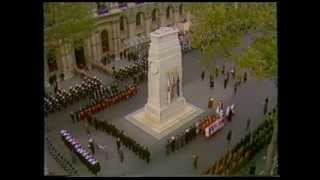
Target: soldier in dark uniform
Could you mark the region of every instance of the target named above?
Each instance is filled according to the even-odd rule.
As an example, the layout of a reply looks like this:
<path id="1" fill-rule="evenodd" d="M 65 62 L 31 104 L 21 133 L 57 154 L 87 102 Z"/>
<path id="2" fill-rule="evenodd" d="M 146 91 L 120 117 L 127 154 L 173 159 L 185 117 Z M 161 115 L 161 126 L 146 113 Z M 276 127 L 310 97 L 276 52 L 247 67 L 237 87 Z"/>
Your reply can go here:
<path id="1" fill-rule="evenodd" d="M 268 109 L 268 103 L 269 101 L 268 96 L 265 100 L 264 111 L 264 115 L 267 113 Z"/>
<path id="2" fill-rule="evenodd" d="M 226 73 L 225 72 L 225 65 L 223 65 L 222 70 L 222 74 Z"/>
<path id="3" fill-rule="evenodd" d="M 94 140 L 90 138 L 88 142 L 89 142 L 89 146 L 93 155 L 95 154 L 95 149 L 93 141 Z"/>
<path id="4" fill-rule="evenodd" d="M 199 156 L 197 154 L 193 154 L 192 159 L 193 157 L 193 166 L 196 170 L 198 167 L 198 160 Z"/>
<path id="5" fill-rule="evenodd" d="M 176 137 L 176 146 L 175 146 L 177 151 L 178 149 L 179 151 L 180 146 L 180 142 L 179 144 L 181 137 L 182 139 L 181 135 L 178 134 Z"/>
<path id="6" fill-rule="evenodd" d="M 166 146 L 166 155 L 169 155 L 170 151 L 170 139 L 167 139 Z"/>
<path id="7" fill-rule="evenodd" d="M 205 71 L 202 71 L 201 78 L 203 81 L 205 76 Z"/>
<path id="8" fill-rule="evenodd" d="M 246 127 L 246 131 L 248 131 L 249 128 L 251 123 L 251 119 L 249 118 L 248 118 Z"/>
<path id="9" fill-rule="evenodd" d="M 119 150 L 121 146 L 121 143 L 120 138 L 117 138 L 116 143 L 118 151 Z"/>
<path id="10" fill-rule="evenodd" d="M 230 143 L 232 136 L 232 131 L 230 129 L 227 136 L 228 143 Z"/>
<path id="11" fill-rule="evenodd" d="M 227 81 L 228 83 L 227 78 L 225 78 L 224 81 L 224 89 L 226 89 L 227 85 Z"/>
<path id="12" fill-rule="evenodd" d="M 171 151 L 174 152 L 175 150 L 175 143 L 176 141 L 174 136 L 171 137 L 171 142 L 170 147 L 171 145 Z"/>
<path id="13" fill-rule="evenodd" d="M 247 72 L 244 73 L 244 77 L 243 81 L 246 82 L 247 78 Z"/>
<path id="14" fill-rule="evenodd" d="M 238 83 L 235 83 L 234 86 L 234 94 L 236 94 L 237 90 Z"/>
<path id="15" fill-rule="evenodd" d="M 214 88 L 214 81 L 212 80 L 210 80 L 210 88 Z"/>
<path id="16" fill-rule="evenodd" d="M 73 125 L 75 122 L 75 117 L 73 116 L 75 116 L 73 112 L 71 112 L 70 115 Z"/>

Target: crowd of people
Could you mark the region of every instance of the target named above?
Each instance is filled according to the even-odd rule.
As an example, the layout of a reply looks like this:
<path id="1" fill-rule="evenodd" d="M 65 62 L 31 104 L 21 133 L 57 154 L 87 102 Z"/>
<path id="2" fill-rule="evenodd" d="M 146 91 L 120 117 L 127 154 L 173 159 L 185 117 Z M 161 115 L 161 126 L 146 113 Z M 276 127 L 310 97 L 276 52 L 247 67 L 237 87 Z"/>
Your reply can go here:
<path id="1" fill-rule="evenodd" d="M 127 135 L 121 130 L 120 130 L 113 124 L 106 121 L 100 120 L 99 120 L 95 117 L 90 115 L 86 118 L 90 126 L 94 126 L 96 130 L 101 130 L 114 137 L 117 138 L 117 145 L 118 151 L 121 145 L 123 145 L 124 146 L 133 152 L 140 158 L 144 160 L 148 163 L 149 163 L 151 154 L 148 148 L 138 143 Z"/>
<path id="2" fill-rule="evenodd" d="M 71 112 L 70 115 L 72 122 L 75 122 L 80 120 L 83 119 L 91 114 L 97 113 L 98 112 L 119 102 L 123 100 L 125 100 L 137 94 L 138 88 L 136 85 L 129 85 L 121 89 L 117 90 L 116 91 L 117 87 L 113 92 L 114 94 L 111 93 L 112 96 L 108 95 L 107 91 L 102 91 L 98 93 L 107 93 L 97 96 L 103 98 L 99 98 L 91 100 L 90 103 L 83 107 L 81 107 L 79 111 L 75 112 Z M 112 91 L 112 88 L 110 88 L 110 91 Z"/>
<path id="3" fill-rule="evenodd" d="M 249 161 L 252 157 L 270 142 L 272 137 L 273 129 L 273 124 L 275 120 L 276 116 L 276 112 L 274 108 L 273 112 L 269 112 L 262 124 L 251 133 L 246 134 L 231 150 L 227 150 L 224 154 L 219 160 L 215 161 L 213 165 L 203 172 L 203 174 L 208 174 L 210 173 L 216 175 L 231 175 L 242 167 L 242 165 Z"/>
<path id="4" fill-rule="evenodd" d="M 62 139 L 69 149 L 78 156 L 81 161 L 87 166 L 89 170 L 95 174 L 97 174 L 100 170 L 101 169 L 100 164 L 93 155 L 92 153 L 91 153 L 77 140 L 75 138 L 71 133 L 66 130 L 61 130 L 60 133 Z"/>
<path id="5" fill-rule="evenodd" d="M 118 80 L 122 81 L 129 78 L 132 78 L 134 82 L 134 84 L 137 84 L 139 82 L 143 81 L 143 80 L 147 73 L 147 64 L 148 64 L 146 59 L 142 59 L 140 60 L 133 63 L 135 64 L 128 65 L 122 68 L 120 68 L 117 70 L 113 70 L 113 77 Z"/>
<path id="6" fill-rule="evenodd" d="M 53 113 L 61 110 L 69 105 L 71 105 L 83 98 L 93 94 L 93 92 L 94 92 L 102 86 L 102 84 L 101 80 L 96 77 L 84 77 L 84 79 L 81 84 L 77 84 L 73 87 L 70 87 L 68 91 L 58 89 L 55 93 L 45 94 L 44 101 L 44 111 L 46 116 L 51 113 Z"/>
<path id="7" fill-rule="evenodd" d="M 233 86 L 234 90 L 234 94 L 236 94 L 238 88 L 241 84 L 242 82 L 244 83 L 246 82 L 248 77 L 248 73 L 246 72 L 242 73 L 236 72 L 235 66 L 228 71 L 226 69 L 225 64 L 223 64 L 222 67 L 216 66 L 214 72 L 215 73 L 210 73 L 209 76 L 210 77 L 209 84 L 210 88 L 214 88 L 214 79 L 219 77 L 220 74 L 224 76 L 224 89 L 226 89 L 229 83 L 231 78 L 235 81 Z M 203 70 L 201 74 L 201 79 L 204 80 L 205 76 L 205 70 Z"/>
<path id="8" fill-rule="evenodd" d="M 78 170 L 62 155 L 51 142 L 47 137 L 46 140 L 46 144 L 47 142 L 49 152 L 52 156 L 58 163 L 70 176 L 74 176 L 78 174 Z"/>

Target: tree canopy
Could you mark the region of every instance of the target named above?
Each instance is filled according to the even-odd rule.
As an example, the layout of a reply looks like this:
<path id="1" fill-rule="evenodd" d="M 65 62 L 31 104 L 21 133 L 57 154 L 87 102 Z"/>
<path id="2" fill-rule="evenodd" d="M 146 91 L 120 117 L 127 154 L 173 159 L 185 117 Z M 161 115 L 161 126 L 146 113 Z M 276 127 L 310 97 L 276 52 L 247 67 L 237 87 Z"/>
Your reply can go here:
<path id="1" fill-rule="evenodd" d="M 277 74 L 277 61 L 276 10 L 276 3 L 188 3 L 186 7 L 191 13 L 191 19 L 192 25 L 190 30 L 192 47 L 200 50 L 202 57 L 201 62 L 208 67 L 212 65 L 212 57 L 217 56 L 227 57 L 235 62 L 239 67 L 243 67 L 251 69 L 251 73 L 257 77 L 275 77 Z M 257 36 L 248 48 L 244 49 L 244 51 L 240 53 L 235 52 L 234 48 L 240 45 L 241 40 L 247 33 L 259 32 L 263 35 Z"/>
<path id="2" fill-rule="evenodd" d="M 73 3 L 71 2 L 66 3 L 62 2 L 45 2 L 44 5 L 44 33 L 45 47 L 48 48 L 56 47 L 58 44 L 66 42 L 73 43 L 77 48 L 82 42 L 82 40 L 86 38 L 92 31 L 95 25 L 95 21 L 92 3 L 78 2 Z"/>

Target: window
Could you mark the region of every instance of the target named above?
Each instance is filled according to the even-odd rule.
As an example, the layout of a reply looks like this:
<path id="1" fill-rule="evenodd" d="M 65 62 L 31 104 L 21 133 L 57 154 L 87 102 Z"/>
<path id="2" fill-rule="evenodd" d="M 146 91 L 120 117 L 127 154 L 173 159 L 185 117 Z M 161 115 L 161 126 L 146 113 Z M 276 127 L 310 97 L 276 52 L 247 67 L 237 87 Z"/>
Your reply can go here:
<path id="1" fill-rule="evenodd" d="M 124 29 L 124 19 L 123 15 L 120 19 L 120 31 L 123 31 Z"/>
<path id="2" fill-rule="evenodd" d="M 181 4 L 179 8 L 179 14 L 182 15 L 183 13 L 183 5 Z"/>
<path id="3" fill-rule="evenodd" d="M 156 10 L 157 9 L 153 10 L 152 15 L 152 23 L 155 23 L 156 21 Z"/>
<path id="4" fill-rule="evenodd" d="M 171 15 L 170 8 L 171 10 L 170 5 L 167 9 L 167 14 L 166 15 L 167 19 L 169 19 Z"/>
<path id="5" fill-rule="evenodd" d="M 102 45 L 103 52 L 105 52 L 109 50 L 109 45 L 108 32 L 105 30 L 104 29 L 101 33 L 101 37 Z"/>
<path id="6" fill-rule="evenodd" d="M 138 13 L 136 17 L 136 26 L 140 26 L 141 24 L 141 13 Z"/>

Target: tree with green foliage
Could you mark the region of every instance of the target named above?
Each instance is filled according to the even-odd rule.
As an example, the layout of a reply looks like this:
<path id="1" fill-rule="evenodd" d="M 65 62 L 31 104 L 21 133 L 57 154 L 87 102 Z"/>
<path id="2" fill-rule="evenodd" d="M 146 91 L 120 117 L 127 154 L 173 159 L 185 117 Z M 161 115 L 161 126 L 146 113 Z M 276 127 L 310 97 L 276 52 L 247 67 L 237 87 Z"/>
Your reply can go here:
<path id="1" fill-rule="evenodd" d="M 211 58 L 221 56 L 234 61 L 238 67 L 249 68 L 254 76 L 259 77 L 275 77 L 277 74 L 277 57 L 276 24 L 276 3 L 188 3 L 186 8 L 191 12 L 191 20 L 192 24 L 190 32 L 191 32 L 191 37 L 192 47 L 200 50 L 201 54 L 201 58 L 200 62 L 207 67 L 215 68 Z M 245 34 L 259 32 L 261 36 L 256 37 L 251 45 L 241 53 L 235 51 L 234 49 L 240 45 L 241 39 Z"/>
<path id="2" fill-rule="evenodd" d="M 52 49 L 54 49 L 65 43 L 70 43 L 76 48 L 83 45 L 83 40 L 88 38 L 95 26 L 95 19 L 93 9 L 93 3 L 81 2 L 44 2 L 44 39 L 45 53 Z"/>

